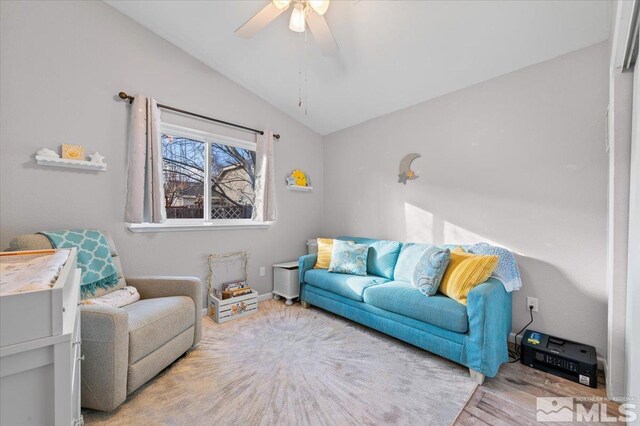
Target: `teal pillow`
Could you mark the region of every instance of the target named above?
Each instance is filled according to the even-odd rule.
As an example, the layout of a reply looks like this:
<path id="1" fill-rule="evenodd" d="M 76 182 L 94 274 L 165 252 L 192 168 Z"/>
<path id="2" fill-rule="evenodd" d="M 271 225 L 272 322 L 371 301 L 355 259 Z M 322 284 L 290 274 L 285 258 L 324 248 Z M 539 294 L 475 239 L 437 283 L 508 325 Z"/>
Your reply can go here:
<path id="1" fill-rule="evenodd" d="M 393 273 L 401 248 L 401 243 L 396 241 L 378 240 L 369 245 L 367 268 L 368 273 L 390 279 L 393 279 Z"/>
<path id="2" fill-rule="evenodd" d="M 334 240 L 331 262 L 327 271 L 331 272 L 365 276 L 367 273 L 367 265 L 368 245 L 363 244 L 359 244 L 349 241 Z"/>
<path id="3" fill-rule="evenodd" d="M 365 244 L 369 246 L 367 262 L 367 273 L 389 279 L 393 279 L 394 269 L 399 256 L 402 244 L 398 241 L 382 240 L 378 240 L 369 238 L 341 236 L 337 239 L 348 241 L 353 241 L 358 244 Z"/>
<path id="4" fill-rule="evenodd" d="M 402 246 L 394 271 L 394 280 L 399 281 L 411 282 L 417 264 L 426 250 L 434 246 L 426 244 L 410 243 L 404 243 Z"/>
<path id="5" fill-rule="evenodd" d="M 426 296 L 433 296 L 437 291 L 450 260 L 450 250 L 439 248 L 434 245 L 426 249 L 417 263 L 410 283 Z"/>

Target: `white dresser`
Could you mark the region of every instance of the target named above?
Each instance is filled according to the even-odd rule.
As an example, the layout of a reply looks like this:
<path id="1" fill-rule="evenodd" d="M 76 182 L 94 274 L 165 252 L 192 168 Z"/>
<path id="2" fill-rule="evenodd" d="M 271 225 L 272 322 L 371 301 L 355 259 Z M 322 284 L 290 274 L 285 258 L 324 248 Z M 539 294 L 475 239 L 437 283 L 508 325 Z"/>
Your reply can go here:
<path id="1" fill-rule="evenodd" d="M 70 255 L 52 289 L 0 296 L 0 424 L 13 426 L 26 425 L 53 425 L 60 426 L 79 425 L 83 423 L 80 408 L 80 370 L 81 356 L 79 299 L 81 272 L 76 263 L 76 249 L 71 249 Z"/>

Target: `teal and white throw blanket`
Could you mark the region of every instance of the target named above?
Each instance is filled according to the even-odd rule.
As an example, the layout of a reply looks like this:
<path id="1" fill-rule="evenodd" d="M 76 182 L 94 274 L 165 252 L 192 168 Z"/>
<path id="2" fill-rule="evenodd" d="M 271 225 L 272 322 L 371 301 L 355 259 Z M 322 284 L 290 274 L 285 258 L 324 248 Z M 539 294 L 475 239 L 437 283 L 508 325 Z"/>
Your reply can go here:
<path id="1" fill-rule="evenodd" d="M 512 292 L 518 290 L 522 287 L 522 282 L 518 267 L 514 256 L 509 250 L 499 247 L 493 246 L 487 243 L 478 243 L 469 247 L 468 252 L 475 254 L 486 255 L 495 255 L 499 256 L 499 262 L 496 268 L 491 275 L 502 282 L 507 292 Z"/>
<path id="2" fill-rule="evenodd" d="M 116 286 L 118 283 L 117 271 L 111 255 L 108 243 L 106 238 L 100 231 L 94 230 L 83 229 L 79 230 L 70 230 L 47 232 L 39 232 L 47 237 L 55 248 L 77 248 L 77 263 L 82 272 L 81 294 L 83 299 L 93 294 L 99 288 L 107 289 Z"/>

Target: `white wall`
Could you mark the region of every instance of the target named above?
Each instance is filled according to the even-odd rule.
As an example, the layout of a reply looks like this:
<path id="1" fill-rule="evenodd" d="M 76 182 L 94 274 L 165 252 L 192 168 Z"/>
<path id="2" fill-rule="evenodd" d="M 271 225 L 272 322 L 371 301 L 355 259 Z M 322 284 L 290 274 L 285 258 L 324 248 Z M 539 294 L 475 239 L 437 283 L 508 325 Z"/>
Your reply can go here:
<path id="1" fill-rule="evenodd" d="M 605 352 L 606 334 L 605 244 L 607 159 L 602 145 L 605 137 L 604 117 L 607 101 L 607 48 L 605 42 L 471 87 L 325 137 L 324 150 L 320 136 L 101 2 L 1 2 L 0 119 L 0 248 L 17 234 L 55 228 L 99 227 L 112 233 L 122 256 L 126 274 L 176 274 L 206 276 L 206 254 L 247 248 L 250 252 L 250 279 L 260 292 L 271 291 L 271 279 L 256 276 L 259 266 L 294 258 L 304 251 L 304 240 L 319 235 L 323 226 L 325 235 L 350 234 L 415 241 L 460 243 L 489 240 L 517 251 L 525 288 L 514 294 L 514 331 L 526 323 L 525 298 L 528 294 L 541 300 L 534 328 L 595 345 L 601 354 Z M 226 231 L 131 234 L 123 225 L 128 107 L 113 99 L 119 90 L 149 94 L 166 103 L 258 128 L 272 128 L 283 136 L 276 144 L 279 221 L 269 230 Z M 36 167 L 32 154 L 43 146 L 54 148 L 63 142 L 83 144 L 90 151 L 98 150 L 108 158 L 109 172 L 99 174 Z M 315 184 L 312 194 L 287 193 L 281 179 L 294 166 L 308 170 Z M 403 186 L 397 183 L 398 162 L 409 151 L 423 154 L 413 165 L 422 177 Z M 326 188 L 323 201 L 323 155 Z"/>
<path id="2" fill-rule="evenodd" d="M 0 11 L 1 20 L 0 93 L 0 247 L 5 249 L 13 236 L 23 233 L 64 228 L 92 227 L 104 229 L 112 234 L 118 247 L 126 274 L 196 275 L 205 280 L 207 273 L 206 254 L 247 248 L 250 253 L 250 281 L 261 294 L 272 290 L 270 264 L 294 258 L 305 252 L 305 241 L 320 233 L 322 209 L 322 138 L 266 102 L 202 64 L 102 2 L 3 2 Z M 275 143 L 278 208 L 278 222 L 267 230 L 180 232 L 152 234 L 132 234 L 124 226 L 128 105 L 114 99 L 120 90 L 150 95 L 167 104 L 260 129 L 272 128 L 283 137 Z M 82 144 L 89 152 L 98 151 L 106 156 L 109 171 L 100 173 L 41 168 L 35 165 L 34 154 L 41 147 L 57 148 L 61 143 Z M 285 191 L 284 177 L 291 169 L 300 167 L 309 173 L 316 189 L 312 194 Z M 258 267 L 267 265 L 267 277 L 258 277 Z"/>
<path id="3" fill-rule="evenodd" d="M 538 296 L 540 306 L 533 329 L 595 345 L 600 354 L 606 354 L 607 300 L 605 281 L 607 183 L 607 155 L 604 148 L 608 81 L 608 45 L 603 43 L 547 61 L 327 136 L 324 145 L 324 233 L 328 236 L 346 234 L 435 243 L 470 243 L 486 240 L 505 246 L 516 252 L 525 287 L 513 296 L 513 331 L 518 330 L 527 323 L 526 296 Z M 404 185 L 397 183 L 398 163 L 410 151 L 423 155 L 413 165 L 421 177 Z"/>
<path id="4" fill-rule="evenodd" d="M 640 363 L 640 333 L 638 333 L 638 324 L 640 324 L 640 72 L 634 72 L 633 129 L 630 163 L 629 231 L 628 262 L 627 280 L 626 309 L 625 346 L 625 384 L 624 395 L 634 397 L 637 405 L 640 399 L 640 371 L 637 367 Z M 640 425 L 640 418 L 632 424 Z"/>
<path id="5" fill-rule="evenodd" d="M 611 44 L 609 86 L 608 142 L 609 146 L 608 157 L 607 260 L 606 276 L 608 299 L 607 384 L 607 392 L 609 396 L 623 395 L 625 391 L 625 372 L 627 361 L 625 353 L 627 293 L 627 267 L 628 251 L 630 159 L 632 131 L 633 91 L 634 72 L 630 70 L 622 70 L 622 52 L 626 51 L 628 27 L 631 21 L 633 2 L 619 1 L 615 5 L 612 21 L 610 40 Z"/>

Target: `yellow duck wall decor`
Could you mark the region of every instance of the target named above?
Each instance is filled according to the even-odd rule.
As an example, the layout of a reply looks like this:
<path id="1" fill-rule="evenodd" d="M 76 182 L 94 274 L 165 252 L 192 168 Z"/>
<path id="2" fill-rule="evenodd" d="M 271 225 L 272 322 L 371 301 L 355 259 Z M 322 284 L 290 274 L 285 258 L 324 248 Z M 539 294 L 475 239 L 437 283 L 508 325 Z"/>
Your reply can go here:
<path id="1" fill-rule="evenodd" d="M 285 179 L 288 185 L 301 186 L 306 187 L 311 185 L 311 181 L 306 173 L 299 169 L 296 169 L 291 172 L 289 176 Z"/>

